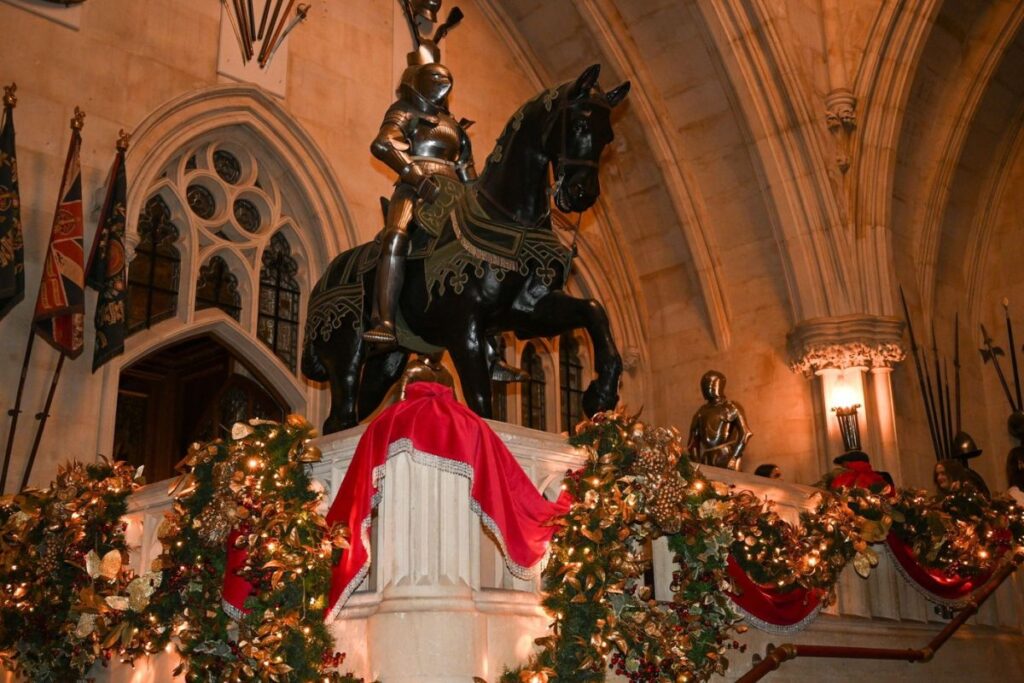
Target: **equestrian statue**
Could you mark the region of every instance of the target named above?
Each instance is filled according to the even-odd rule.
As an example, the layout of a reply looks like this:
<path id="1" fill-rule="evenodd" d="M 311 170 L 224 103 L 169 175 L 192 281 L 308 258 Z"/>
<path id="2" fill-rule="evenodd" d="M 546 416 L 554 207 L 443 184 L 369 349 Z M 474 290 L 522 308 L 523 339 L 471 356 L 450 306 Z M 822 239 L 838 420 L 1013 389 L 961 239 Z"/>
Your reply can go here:
<path id="1" fill-rule="evenodd" d="M 599 196 L 598 164 L 602 151 L 612 139 L 611 112 L 629 93 L 628 81 L 605 93 L 598 85 L 599 65 L 590 66 L 576 79 L 544 92 L 527 102 L 511 117 L 477 178 L 465 120 L 456 120 L 447 109 L 454 78 L 440 62 L 437 43 L 463 16 L 456 7 L 430 40 L 422 35 L 424 20 L 433 21 L 439 2 L 404 3 L 416 47 L 401 78 L 397 100 L 388 110 L 370 151 L 396 172 L 397 181 L 390 201 L 382 201 L 386 224 L 376 239 L 336 256 L 314 288 L 309 300 L 302 368 L 307 378 L 331 383 L 331 409 L 322 432 L 329 433 L 351 427 L 372 413 L 401 375 L 411 353 L 434 354 L 447 349 L 458 374 L 467 406 L 483 417 L 491 417 L 491 380 L 518 380 L 520 371 L 504 365 L 496 350 L 495 336 L 508 331 L 523 339 L 554 336 L 584 327 L 593 343 L 595 379 L 584 392 L 583 407 L 588 414 L 616 407 L 622 365 L 603 306 L 596 301 L 572 297 L 563 290 L 576 249 L 564 246 L 552 229 L 551 199 L 561 212 L 584 212 Z"/>

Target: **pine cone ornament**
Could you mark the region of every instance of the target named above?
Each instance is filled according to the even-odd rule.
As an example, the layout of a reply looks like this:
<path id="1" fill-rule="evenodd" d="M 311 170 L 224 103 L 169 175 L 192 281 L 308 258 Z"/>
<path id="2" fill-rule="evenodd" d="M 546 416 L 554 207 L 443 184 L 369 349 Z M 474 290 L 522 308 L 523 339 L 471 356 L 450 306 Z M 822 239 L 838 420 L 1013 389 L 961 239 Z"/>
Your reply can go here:
<path id="1" fill-rule="evenodd" d="M 664 450 L 650 447 L 644 447 L 638 453 L 634 465 L 634 471 L 637 475 L 649 478 L 655 478 L 661 475 L 668 465 L 668 459 Z"/>
<path id="2" fill-rule="evenodd" d="M 678 532 L 681 527 L 681 517 L 679 510 L 686 497 L 686 483 L 680 476 L 673 476 L 665 479 L 657 489 L 649 505 L 649 511 L 654 520 L 664 532 L 670 534 Z"/>

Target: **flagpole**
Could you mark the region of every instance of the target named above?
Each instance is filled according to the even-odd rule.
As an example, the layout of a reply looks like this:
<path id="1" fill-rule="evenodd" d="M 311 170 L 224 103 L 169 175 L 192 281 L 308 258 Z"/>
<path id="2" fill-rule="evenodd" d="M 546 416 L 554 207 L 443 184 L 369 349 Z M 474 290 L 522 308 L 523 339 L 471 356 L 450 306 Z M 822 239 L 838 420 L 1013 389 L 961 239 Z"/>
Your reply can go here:
<path id="1" fill-rule="evenodd" d="M 27 485 L 41 441 L 45 426 L 48 418 L 66 354 L 61 353 L 53 376 L 43 411 L 37 414 L 36 418 L 39 422 L 32 447 L 23 475 L 19 491 L 23 491 Z"/>
<path id="2" fill-rule="evenodd" d="M 11 423 L 6 446 L 2 470 L 0 477 L 0 496 L 5 492 L 9 466 L 14 443 L 18 420 L 21 410 L 21 405 L 33 343 L 36 335 L 33 329 L 29 335 L 20 376 L 14 407 L 7 412 L 11 418 Z"/>
<path id="3" fill-rule="evenodd" d="M 70 292 L 80 298 L 84 295 L 84 278 L 76 279 L 77 272 L 84 276 L 84 265 L 80 258 L 73 265 L 77 266 L 71 273 L 62 270 L 55 254 L 55 234 L 60 224 L 65 241 L 71 240 L 76 247 L 75 254 L 83 255 L 83 231 L 81 209 L 81 172 L 80 165 L 81 133 L 84 123 L 85 114 L 77 105 L 70 123 L 72 134 L 54 216 L 54 222 L 32 325 L 32 335 L 39 334 L 59 351 L 60 355 L 42 412 L 35 414 L 39 422 L 19 490 L 24 490 L 29 480 L 51 407 L 65 358 L 70 354 L 73 359 L 82 351 L 82 333 L 84 325 L 84 302 L 73 302 L 67 288 L 74 287 Z M 60 296 L 45 296 L 48 285 L 59 278 L 70 281 L 61 285 Z M 65 210 L 69 216 L 65 219 L 60 218 Z M 48 273 L 50 268 L 58 272 Z"/>

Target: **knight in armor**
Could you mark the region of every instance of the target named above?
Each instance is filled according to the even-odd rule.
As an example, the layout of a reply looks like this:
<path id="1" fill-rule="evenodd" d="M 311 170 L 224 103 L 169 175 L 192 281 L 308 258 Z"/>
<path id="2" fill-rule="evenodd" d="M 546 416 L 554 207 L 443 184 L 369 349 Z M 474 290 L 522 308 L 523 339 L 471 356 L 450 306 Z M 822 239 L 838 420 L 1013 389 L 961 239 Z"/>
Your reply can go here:
<path id="1" fill-rule="evenodd" d="M 471 143 L 466 130 L 472 122 L 454 119 L 447 104 L 454 80 L 450 70 L 440 62 L 439 43 L 464 17 L 458 7 L 453 8 L 448 17 L 430 38 L 424 34 L 437 20 L 441 0 L 414 0 L 404 6 L 416 49 L 407 56 L 409 66 L 403 72 L 397 93 L 399 98 L 389 107 L 376 137 L 371 145 L 371 153 L 395 171 L 398 177 L 392 196 L 387 205 L 379 259 L 370 329 L 362 334 L 365 341 L 386 346 L 398 344 L 395 322 L 397 302 L 403 286 L 405 261 L 409 246 L 409 230 L 418 202 L 435 202 L 441 190 L 432 177 L 440 175 L 466 182 L 476 178 Z M 496 341 L 488 337 L 487 346 L 492 378 L 499 381 L 522 381 L 526 373 L 505 363 L 498 354 Z"/>
<path id="2" fill-rule="evenodd" d="M 363 336 L 369 342 L 390 345 L 397 344 L 394 319 L 397 302 L 404 279 L 404 264 L 408 249 L 409 229 L 417 203 L 421 200 L 429 202 L 437 199 L 440 189 L 431 176 L 441 175 L 465 182 L 476 177 L 470 142 L 463 126 L 448 111 L 448 100 L 453 84 L 451 72 L 439 62 L 411 65 L 403 76 L 398 99 L 387 111 L 377 136 L 371 146 L 372 154 L 396 172 L 398 179 L 388 206 L 384 230 L 381 239 L 381 254 L 377 272 L 372 327 Z"/>
<path id="3" fill-rule="evenodd" d="M 701 391 L 706 403 L 694 414 L 689 432 L 690 437 L 688 449 L 692 461 L 719 467 L 739 470 L 743 452 L 752 435 L 747 423 L 744 411 L 738 403 L 727 398 L 724 393 L 726 378 L 722 373 L 712 370 L 703 375 L 700 383 Z"/>

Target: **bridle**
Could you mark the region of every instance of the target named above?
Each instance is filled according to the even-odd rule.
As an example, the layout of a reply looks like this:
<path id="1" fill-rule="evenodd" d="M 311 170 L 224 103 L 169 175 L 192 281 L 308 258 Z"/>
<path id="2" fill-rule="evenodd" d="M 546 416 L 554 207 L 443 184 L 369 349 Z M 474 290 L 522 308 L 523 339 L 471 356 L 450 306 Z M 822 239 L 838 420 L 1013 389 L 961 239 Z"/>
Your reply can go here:
<path id="1" fill-rule="evenodd" d="M 598 169 L 599 165 L 597 161 L 568 156 L 567 147 L 570 98 L 564 97 L 559 99 L 555 117 L 542 134 L 542 147 L 547 150 L 549 137 L 553 129 L 557 126 L 560 132 L 560 143 L 559 150 L 555 158 L 553 165 L 554 182 L 549 189 L 549 195 L 553 197 L 559 192 L 566 175 L 566 167 L 574 166 Z M 598 106 L 604 106 L 609 107 L 598 102 Z"/>
<path id="2" fill-rule="evenodd" d="M 600 165 L 597 161 L 569 156 L 567 147 L 570 98 L 566 96 L 558 97 L 555 114 L 542 132 L 541 143 L 542 149 L 546 150 L 552 131 L 557 127 L 560 133 L 559 150 L 552 164 L 554 181 L 547 189 L 548 196 L 552 198 L 559 192 L 565 179 L 567 167 L 585 167 L 597 169 Z M 503 213 L 507 219 L 513 219 L 513 213 L 498 200 L 482 188 L 478 187 L 474 190 L 485 197 L 489 203 Z M 536 221 L 533 226 L 525 226 L 535 228 L 547 221 L 551 214 L 550 206 Z M 582 213 L 577 216 L 576 228 L 574 232 L 574 245 Z M 596 106 L 603 106 L 610 109 L 609 105 L 595 101 Z"/>

